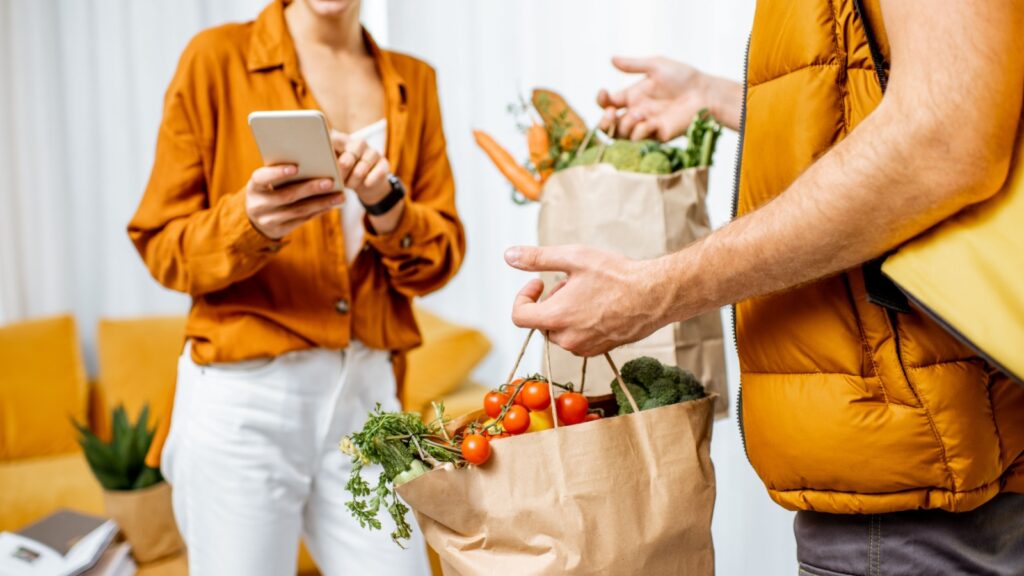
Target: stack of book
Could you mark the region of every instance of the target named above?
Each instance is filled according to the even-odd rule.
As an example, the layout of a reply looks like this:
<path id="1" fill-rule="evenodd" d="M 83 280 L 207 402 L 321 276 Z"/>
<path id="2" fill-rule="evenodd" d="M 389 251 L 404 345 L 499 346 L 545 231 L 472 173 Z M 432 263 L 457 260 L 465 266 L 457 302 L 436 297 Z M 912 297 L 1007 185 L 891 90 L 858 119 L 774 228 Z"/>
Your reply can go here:
<path id="1" fill-rule="evenodd" d="M 17 532 L 0 532 L 0 576 L 133 576 L 137 569 L 127 542 L 114 542 L 119 528 L 114 521 L 91 516 L 68 510 L 61 510 Z"/>

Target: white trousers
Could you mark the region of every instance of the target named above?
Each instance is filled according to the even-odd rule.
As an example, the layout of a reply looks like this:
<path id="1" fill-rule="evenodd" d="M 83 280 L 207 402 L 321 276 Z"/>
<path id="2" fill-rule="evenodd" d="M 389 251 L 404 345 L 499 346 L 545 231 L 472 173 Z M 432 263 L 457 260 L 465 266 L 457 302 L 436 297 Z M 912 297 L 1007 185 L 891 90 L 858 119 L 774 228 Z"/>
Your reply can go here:
<path id="1" fill-rule="evenodd" d="M 273 359 L 203 367 L 192 362 L 188 346 L 180 359 L 171 429 L 162 457 L 162 470 L 173 487 L 173 510 L 187 547 L 190 576 L 279 576 L 295 574 L 300 534 L 323 575 L 429 575 L 424 542 L 418 528 L 404 551 L 389 539 L 393 526 L 386 514 L 381 532 L 362 529 L 345 508 L 350 495 L 344 490 L 351 468 L 349 457 L 337 450 L 341 437 L 360 428 L 377 402 L 387 410 L 398 410 L 393 372 L 387 353 L 354 342 L 346 351 L 315 349 L 289 353 Z M 380 468 L 365 471 L 368 481 L 375 482 Z"/>

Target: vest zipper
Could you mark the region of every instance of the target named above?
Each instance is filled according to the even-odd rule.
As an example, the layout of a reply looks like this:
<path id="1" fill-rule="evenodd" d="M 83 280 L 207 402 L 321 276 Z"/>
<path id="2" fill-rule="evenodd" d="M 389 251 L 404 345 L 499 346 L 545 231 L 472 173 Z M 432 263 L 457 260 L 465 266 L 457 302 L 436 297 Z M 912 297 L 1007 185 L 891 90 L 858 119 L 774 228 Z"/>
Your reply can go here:
<path id="1" fill-rule="evenodd" d="M 751 41 L 748 35 L 744 59 L 742 82 L 743 82 L 743 93 L 738 134 L 739 134 L 734 172 L 733 193 L 731 213 L 731 219 L 735 220 L 738 212 L 739 192 L 747 107 L 748 74 L 750 45 Z M 737 408 L 737 419 L 741 441 L 748 463 L 750 459 L 747 449 L 743 419 L 742 392 L 742 372 L 738 375 Z M 732 339 L 738 355 L 738 347 L 736 307 L 735 302 L 732 306 Z"/>

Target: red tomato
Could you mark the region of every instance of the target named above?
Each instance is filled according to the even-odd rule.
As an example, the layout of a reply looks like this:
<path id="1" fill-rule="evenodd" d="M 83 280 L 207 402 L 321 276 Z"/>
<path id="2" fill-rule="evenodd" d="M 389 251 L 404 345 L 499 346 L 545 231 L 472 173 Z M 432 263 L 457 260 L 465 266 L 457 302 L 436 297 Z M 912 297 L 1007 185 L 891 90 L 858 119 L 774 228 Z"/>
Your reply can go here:
<path id="1" fill-rule="evenodd" d="M 568 392 L 557 397 L 556 404 L 556 409 L 559 419 L 566 424 L 570 425 L 579 423 L 584 421 L 589 410 L 589 403 L 585 396 L 581 394 L 573 392 Z"/>
<path id="2" fill-rule="evenodd" d="M 522 391 L 522 404 L 527 408 L 534 411 L 540 411 L 549 407 L 551 399 L 550 392 L 550 387 L 548 383 L 534 380 L 526 383 Z"/>
<path id="3" fill-rule="evenodd" d="M 470 434 L 465 436 L 462 442 L 461 449 L 462 454 L 465 460 L 474 465 L 480 465 L 484 463 L 489 459 L 491 452 L 488 439 L 484 436 L 477 434 Z"/>
<path id="4" fill-rule="evenodd" d="M 512 405 L 506 413 L 502 421 L 502 425 L 505 430 L 512 434 L 520 434 L 526 431 L 530 424 L 530 418 L 529 411 L 522 406 L 516 405 Z"/>
<path id="5" fill-rule="evenodd" d="M 491 418 L 497 418 L 505 404 L 509 400 L 509 395 L 496 391 L 492 391 L 485 395 L 483 404 L 485 413 Z"/>
<path id="6" fill-rule="evenodd" d="M 596 412 L 591 412 L 593 413 L 588 413 L 584 419 L 585 422 L 588 422 L 598 420 L 602 418 L 600 414 Z"/>
<path id="7" fill-rule="evenodd" d="M 519 385 L 525 381 L 521 378 L 515 380 L 509 384 L 508 394 L 512 394 L 515 393 L 514 404 L 519 405 L 523 405 L 522 399 L 523 395 L 521 390 L 516 394 L 516 390 Z M 522 388 L 525 389 L 525 386 Z"/>

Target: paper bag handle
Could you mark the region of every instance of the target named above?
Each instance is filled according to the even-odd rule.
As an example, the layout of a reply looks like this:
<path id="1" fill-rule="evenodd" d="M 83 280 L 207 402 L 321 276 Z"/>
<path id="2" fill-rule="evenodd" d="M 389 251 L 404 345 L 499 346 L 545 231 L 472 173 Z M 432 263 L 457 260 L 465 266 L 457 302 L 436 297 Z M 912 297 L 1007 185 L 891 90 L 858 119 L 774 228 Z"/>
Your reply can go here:
<path id="1" fill-rule="evenodd" d="M 603 355 L 615 375 L 615 381 L 622 390 L 634 412 L 640 412 L 639 407 L 629 389 L 625 386 L 618 368 L 609 353 L 605 352 Z M 524 356 L 529 343 L 536 329 L 530 329 L 522 345 L 513 367 L 506 381 L 506 385 L 510 385 L 514 378 Z M 550 356 L 550 339 L 548 334 L 545 330 L 544 336 L 545 340 L 544 361 L 544 376 L 553 392 L 553 383 Z M 552 397 L 551 406 L 553 425 L 556 430 L 559 426 L 554 396 Z M 587 357 L 583 357 L 580 392 L 582 393 L 585 382 L 587 361 Z M 512 390 L 513 396 L 519 390 Z"/>
<path id="2" fill-rule="evenodd" d="M 586 150 L 595 133 L 600 130 L 597 126 L 588 131 L 575 152 L 577 155 Z M 604 142 L 599 140 L 598 143 L 599 148 L 597 157 L 594 163 L 598 164 L 602 162 L 607 146 Z M 615 139 L 616 127 L 614 123 L 606 134 L 611 139 Z"/>

